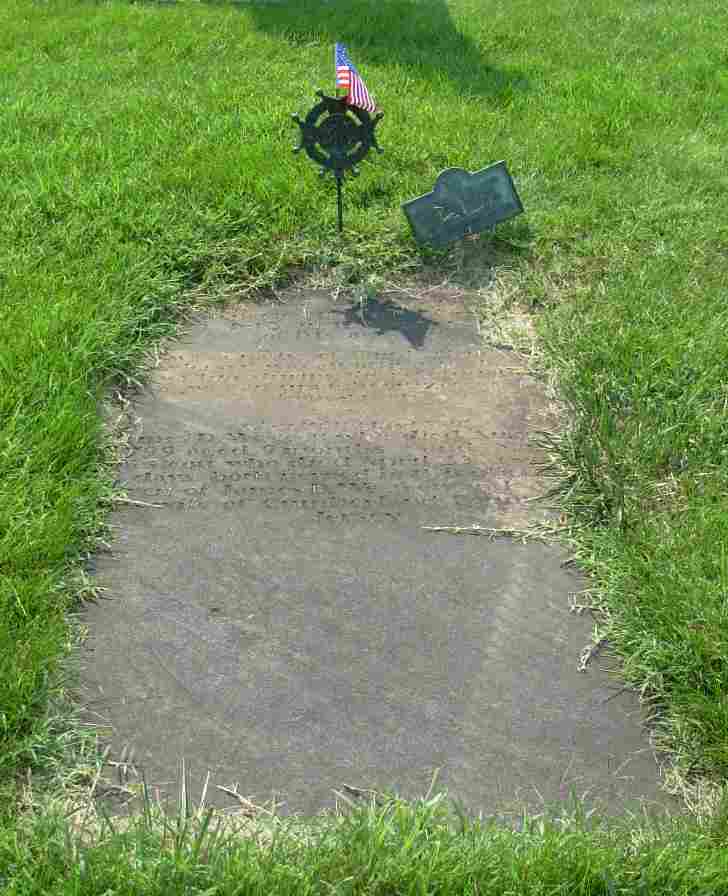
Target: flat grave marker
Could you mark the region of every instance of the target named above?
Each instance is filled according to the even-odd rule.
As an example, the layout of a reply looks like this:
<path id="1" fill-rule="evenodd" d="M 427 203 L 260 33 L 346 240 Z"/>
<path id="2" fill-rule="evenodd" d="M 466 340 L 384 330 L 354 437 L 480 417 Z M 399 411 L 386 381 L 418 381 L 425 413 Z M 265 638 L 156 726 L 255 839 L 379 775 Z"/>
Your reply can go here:
<path id="1" fill-rule="evenodd" d="M 528 434 L 550 418 L 541 384 L 515 369 L 511 354 L 483 346 L 471 312 L 445 289 L 417 301 L 386 294 L 369 307 L 322 291 L 291 288 L 276 305 L 241 305 L 201 319 L 164 354 L 150 386 L 134 401 L 129 451 L 119 473 L 130 500 L 111 515 L 116 535 L 109 553 L 96 556 L 95 580 L 109 598 L 83 608 L 89 638 L 83 649 L 82 695 L 91 723 L 105 725 L 112 759 L 131 755 L 133 768 L 173 801 L 179 760 L 185 758 L 196 803 L 209 769 L 208 804 L 222 808 L 233 802 L 222 788 L 234 785 L 260 803 L 277 796 L 288 813 L 331 808 L 341 784 L 421 795 L 438 767 L 439 783 L 474 813 L 515 815 L 524 804 L 537 810 L 539 797 L 558 798 L 564 781 L 595 790 L 594 803 L 618 809 L 641 798 L 664 804 L 654 761 L 640 726 L 638 698 L 621 693 L 596 660 L 586 675 L 576 669 L 593 624 L 568 612 L 568 594 L 583 584 L 555 547 L 428 532 L 426 526 L 520 526 L 535 516 L 531 499 L 541 491 Z"/>

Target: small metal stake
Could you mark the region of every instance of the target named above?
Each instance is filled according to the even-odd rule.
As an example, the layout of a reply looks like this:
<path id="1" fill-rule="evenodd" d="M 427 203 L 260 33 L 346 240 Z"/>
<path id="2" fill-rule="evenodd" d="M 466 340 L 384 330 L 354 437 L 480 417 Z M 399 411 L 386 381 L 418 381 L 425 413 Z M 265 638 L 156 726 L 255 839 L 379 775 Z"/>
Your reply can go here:
<path id="1" fill-rule="evenodd" d="M 338 230 L 341 234 L 343 230 L 343 211 L 342 188 L 342 176 L 338 174 L 336 175 L 337 193 L 338 217 Z"/>

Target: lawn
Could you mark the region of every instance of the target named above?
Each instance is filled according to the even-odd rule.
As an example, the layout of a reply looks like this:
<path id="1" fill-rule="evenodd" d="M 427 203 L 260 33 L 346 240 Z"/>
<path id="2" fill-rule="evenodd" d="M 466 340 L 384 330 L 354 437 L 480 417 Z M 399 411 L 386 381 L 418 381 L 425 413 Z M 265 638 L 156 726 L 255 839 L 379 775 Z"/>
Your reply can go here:
<path id="1" fill-rule="evenodd" d="M 106 515 L 117 496 L 105 408 L 119 408 L 129 387 L 146 379 L 148 353 L 192 304 L 239 295 L 244 301 L 297 272 L 326 271 L 341 282 L 375 288 L 386 278 L 457 269 L 458 247 L 436 253 L 416 246 L 399 204 L 430 190 L 439 170 L 454 166 L 475 170 L 505 158 L 527 213 L 499 227 L 487 250 L 511 286 L 510 301 L 531 313 L 539 334 L 538 367 L 557 387 L 568 413 L 563 432 L 546 437 L 569 550 L 594 580 L 591 596 L 600 628 L 623 660 L 623 676 L 653 709 L 653 735 L 665 752 L 671 786 L 700 809 L 693 826 L 662 841 L 635 831 L 605 846 L 596 832 L 540 828 L 532 835 L 469 833 L 439 819 L 440 803 L 391 807 L 338 823 L 313 847 L 305 837 L 249 856 L 245 891 L 391 892 L 728 893 L 728 867 L 716 843 L 725 842 L 728 811 L 703 822 L 728 776 L 728 192 L 728 12 L 713 0 L 550 0 L 327 0 L 254 3 L 4 0 L 0 14 L 0 567 L 0 879 L 12 893 L 233 892 L 243 859 L 221 857 L 213 879 L 180 848 L 161 860 L 158 849 L 129 858 L 119 834 L 80 862 L 40 798 L 28 797 L 31 778 L 47 795 L 86 774 L 78 764 L 90 737 L 74 723 L 62 663 L 75 641 L 74 609 L 94 592 L 83 559 L 104 540 Z M 343 41 L 386 115 L 377 131 L 383 149 L 345 189 L 345 234 L 337 235 L 335 192 L 293 148 L 299 135 L 290 113 L 307 111 L 318 87 L 334 92 L 333 44 Z"/>

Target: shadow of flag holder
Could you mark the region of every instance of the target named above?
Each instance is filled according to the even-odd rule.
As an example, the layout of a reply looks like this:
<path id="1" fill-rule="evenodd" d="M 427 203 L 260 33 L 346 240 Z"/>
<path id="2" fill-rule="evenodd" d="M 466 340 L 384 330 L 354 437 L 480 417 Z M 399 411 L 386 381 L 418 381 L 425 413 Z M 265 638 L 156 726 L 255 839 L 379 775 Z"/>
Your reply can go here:
<path id="1" fill-rule="evenodd" d="M 402 204 L 402 209 L 408 219 L 416 240 L 437 247 L 443 247 L 466 236 L 479 233 L 523 212 L 523 207 L 505 163 L 501 161 L 479 171 L 472 173 L 460 168 L 449 168 L 440 173 L 431 192 Z"/>
<path id="2" fill-rule="evenodd" d="M 301 144 L 292 150 L 297 154 L 302 148 L 311 160 L 320 166 L 322 178 L 331 171 L 336 181 L 337 192 L 338 226 L 339 234 L 343 229 L 342 183 L 347 171 L 356 177 L 360 173 L 355 167 L 365 158 L 372 147 L 380 153 L 384 152 L 377 144 L 374 128 L 384 114 L 379 112 L 372 117 L 367 110 L 347 104 L 346 98 L 329 97 L 319 90 L 315 93 L 321 99 L 309 112 L 303 121 L 295 114 L 291 117 L 301 128 Z"/>

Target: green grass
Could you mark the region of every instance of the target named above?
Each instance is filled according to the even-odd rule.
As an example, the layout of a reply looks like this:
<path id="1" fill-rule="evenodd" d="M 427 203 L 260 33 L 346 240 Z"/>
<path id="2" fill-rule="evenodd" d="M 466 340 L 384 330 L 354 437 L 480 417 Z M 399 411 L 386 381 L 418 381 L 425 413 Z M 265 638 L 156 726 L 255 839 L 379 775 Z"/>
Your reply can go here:
<path id="1" fill-rule="evenodd" d="M 166 815 L 146 797 L 143 812 L 123 824 L 109 821 L 104 834 L 93 824 L 69 836 L 58 809 L 37 819 L 21 837 L 0 839 L 0 861 L 9 871 L 9 896 L 92 894 L 168 896 L 175 894 L 298 894 L 302 893 L 439 894 L 628 894 L 717 896 L 728 892 L 728 851 L 717 847 L 715 832 L 670 825 L 634 833 L 624 826 L 590 826 L 579 811 L 578 800 L 560 820 L 524 817 L 519 831 L 463 816 L 440 794 L 407 802 L 387 793 L 369 801 L 349 800 L 349 806 L 313 820 L 260 815 L 249 818 L 233 818 L 182 805 L 174 816 Z"/>
<path id="2" fill-rule="evenodd" d="M 83 736 L 66 709 L 63 661 L 74 642 L 73 610 L 93 589 L 80 562 L 105 533 L 104 519 L 113 502 L 112 442 L 103 427 L 103 397 L 146 377 L 145 357 L 190 303 L 266 288 L 294 271 L 329 270 L 342 283 L 369 283 L 431 270 L 457 274 L 458 249 L 434 253 L 415 247 L 398 204 L 428 191 L 442 167 L 476 168 L 506 158 L 528 214 L 499 227 L 495 241 L 482 250 L 510 280 L 513 300 L 536 315 L 541 368 L 557 384 L 569 415 L 564 432 L 547 440 L 563 508 L 573 527 L 568 542 L 579 563 L 594 576 L 593 603 L 601 610 L 600 627 L 624 660 L 624 675 L 654 707 L 654 731 L 673 758 L 675 787 L 688 796 L 701 780 L 721 785 L 728 775 L 728 261 L 728 11 L 712 0 L 550 0 L 412 0 L 306 1 L 287 4 L 155 3 L 7 0 L 0 6 L 0 569 L 0 782 L 3 788 L 0 865 L 15 866 L 11 892 L 232 892 L 246 860 L 221 858 L 215 891 L 206 871 L 182 884 L 173 859 L 100 859 L 96 884 L 62 871 L 68 859 L 47 812 L 21 822 L 15 798 L 28 773 L 53 778 Z M 498 834 L 492 847 L 439 833 L 391 833 L 396 822 L 370 819 L 332 836 L 320 853 L 251 858 L 249 891 L 286 892 L 292 889 L 391 892 L 724 893 L 728 884 L 707 834 L 694 830 L 682 848 L 644 846 L 639 857 L 655 876 L 638 886 L 632 862 L 602 850 L 596 835 L 558 832 L 526 842 Z M 290 152 L 299 136 L 289 114 L 308 110 L 316 87 L 331 89 L 334 41 L 344 41 L 386 114 L 378 136 L 384 149 L 345 190 L 345 235 L 337 237 L 335 194 L 307 160 Z"/>

